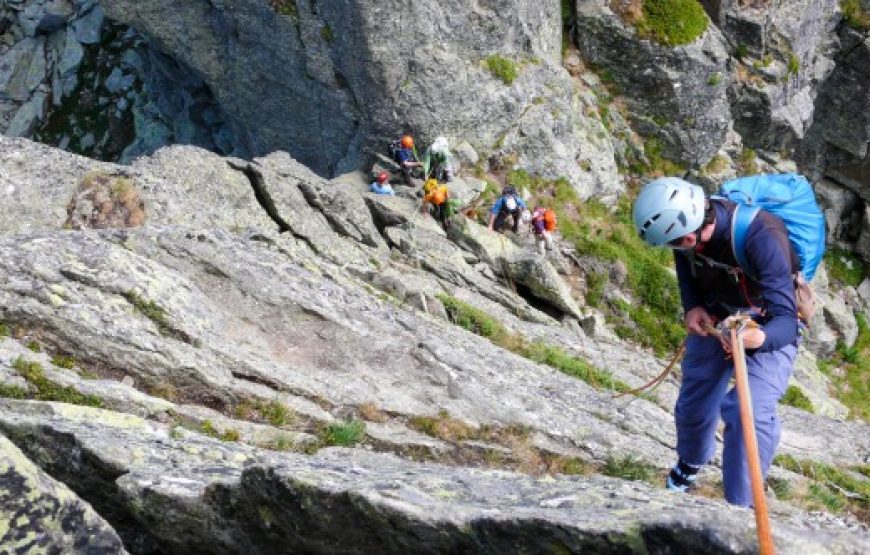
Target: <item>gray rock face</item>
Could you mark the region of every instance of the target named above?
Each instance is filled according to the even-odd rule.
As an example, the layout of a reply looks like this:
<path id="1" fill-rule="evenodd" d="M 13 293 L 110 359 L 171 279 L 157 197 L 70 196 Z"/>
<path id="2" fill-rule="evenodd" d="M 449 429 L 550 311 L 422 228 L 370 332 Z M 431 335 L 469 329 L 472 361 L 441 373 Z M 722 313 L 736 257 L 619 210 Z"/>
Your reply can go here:
<path id="1" fill-rule="evenodd" d="M 722 2 L 722 31 L 728 40 L 734 53 L 741 49 L 744 78 L 736 80 L 729 90 L 735 129 L 743 136 L 745 146 L 780 152 L 794 149 L 804 137 L 814 118 L 814 102 L 818 92 L 818 83 L 824 81 L 833 68 L 833 56 L 838 46 L 835 30 L 841 18 L 836 0 L 789 0 L 764 9 L 747 8 L 735 1 Z"/>
<path id="2" fill-rule="evenodd" d="M 42 471 L 5 437 L 0 434 L 0 519 L 4 523 L 0 528 L 0 544 L 6 552 L 108 553 L 126 553 L 119 537 L 109 524 L 92 509 L 90 505 L 78 497 L 63 484 L 56 481 Z"/>
<path id="3" fill-rule="evenodd" d="M 553 345 L 635 387 L 660 372 L 663 362 L 601 330 L 588 337 L 573 318 L 586 316 L 553 265 L 529 255 L 511 240 L 457 217 L 447 234 L 409 199 L 366 194 L 364 182 L 327 182 L 282 152 L 250 161 L 223 158 L 193 147 L 171 147 L 126 167 L 95 162 L 20 139 L 0 138 L 0 207 L 0 320 L 15 337 L 0 339 L 0 384 L 33 389 L 13 361 L 18 357 L 41 362 L 50 381 L 102 399 L 103 405 L 129 414 L 36 403 L 7 403 L 0 407 L 0 428 L 52 475 L 86 497 L 136 551 L 201 549 L 214 552 L 293 545 L 302 550 L 335 550 L 336 542 L 386 551 L 414 550 L 422 538 L 446 549 L 509 549 L 503 536 L 532 549 L 556 527 L 567 545 L 587 546 L 590 530 L 613 530 L 619 539 L 649 522 L 680 522 L 679 533 L 660 539 L 664 525 L 650 524 L 656 542 L 693 545 L 696 527 L 708 538 L 724 535 L 722 552 L 738 551 L 751 539 L 745 514 L 693 496 L 658 505 L 662 491 L 601 479 L 532 478 L 498 472 L 422 465 L 360 450 L 328 452 L 315 457 L 261 452 L 249 446 L 221 443 L 157 422 L 175 418 L 206 422 L 245 441 L 266 445 L 280 440 L 275 429 L 256 422 L 240 423 L 230 415 L 245 399 L 278 399 L 310 423 L 325 425 L 374 407 L 383 414 L 366 438 L 366 447 L 442 458 L 444 452 L 483 452 L 492 457 L 512 457 L 522 449 L 598 463 L 631 455 L 662 471 L 672 463 L 675 440 L 670 412 L 677 387 L 669 380 L 652 399 L 614 400 L 605 382 L 597 387 L 500 347 L 449 322 L 436 296 L 443 292 L 482 309 L 525 342 Z M 82 176 L 95 169 L 131 179 L 145 205 L 146 221 L 138 228 L 61 231 L 65 209 Z M 802 412 L 790 421 L 784 451 L 837 465 L 862 464 L 870 447 L 866 424 L 845 426 Z M 444 413 L 474 430 L 511 427 L 529 431 L 518 447 L 424 437 L 410 421 Z M 793 552 L 815 552 L 819 541 L 845 552 L 864 537 L 854 532 L 808 538 L 788 527 L 833 529 L 792 508 L 784 508 L 777 537 Z M 53 353 L 70 353 L 82 365 L 124 382 L 90 381 L 50 365 Z M 310 443 L 312 428 L 280 430 L 290 443 Z M 560 326 L 527 292 L 532 291 L 568 317 Z M 806 429 L 825 439 L 827 448 L 815 453 Z M 495 279 L 496 272 L 518 284 L 516 293 Z M 22 343 L 36 337 L 44 352 L 35 354 Z M 169 389 L 177 399 L 167 401 L 152 396 Z M 51 458 L 36 456 L 40 445 L 50 445 Z M 694 519 L 700 507 L 709 507 L 709 517 Z M 297 530 L 313 513 L 321 520 Z"/>
<path id="4" fill-rule="evenodd" d="M 726 68 L 727 56 L 722 35 L 713 25 L 693 43 L 675 48 L 636 38 L 634 29 L 626 25 L 607 7 L 595 0 L 577 1 L 577 41 L 584 56 L 592 63 L 606 68 L 612 75 L 618 88 L 628 101 L 628 109 L 638 132 L 647 137 L 657 137 L 664 143 L 666 154 L 689 165 L 702 165 L 711 159 L 723 143 L 731 116 L 726 95 L 729 73 Z"/>
<path id="5" fill-rule="evenodd" d="M 388 140 L 404 130 L 414 131 L 423 145 L 438 135 L 466 138 L 477 151 L 488 152 L 498 141 L 530 171 L 550 177 L 567 176 L 585 196 L 620 189 L 611 155 L 608 161 L 606 141 L 595 138 L 591 125 L 572 103 L 573 90 L 567 73 L 558 65 L 561 20 L 556 0 L 533 5 L 515 0 L 500 0 L 486 6 L 428 0 L 409 7 L 400 2 L 354 2 L 343 6 L 300 1 L 287 13 L 277 13 L 265 3 L 251 0 L 217 5 L 201 0 L 178 6 L 173 2 L 135 2 L 128 0 L 102 0 L 107 15 L 146 33 L 206 82 L 231 120 L 231 126 L 248 151 L 258 156 L 281 148 L 322 175 L 337 175 L 358 167 L 364 159 L 363 150 L 383 151 Z M 507 85 L 485 69 L 485 58 L 496 53 L 512 61 L 519 72 L 515 82 Z M 250 83 L 268 83 L 268 96 Z M 267 39 L 261 31 L 271 29 Z"/>
<path id="6" fill-rule="evenodd" d="M 179 552 L 201 549 L 212 553 L 284 550 L 313 552 L 398 553 L 420 550 L 498 552 L 517 550 L 544 551 L 556 547 L 569 551 L 647 551 L 663 544 L 670 548 L 727 553 L 753 551 L 756 538 L 749 513 L 700 498 L 655 491 L 648 486 L 604 478 L 550 478 L 546 480 L 504 472 L 455 468 L 407 462 L 396 457 L 356 450 L 332 449 L 313 456 L 271 454 L 245 447 L 193 436 L 181 441 L 170 438 L 166 427 L 128 416 L 64 405 L 6 401 L 0 414 L 0 428 L 27 453 L 46 452 L 40 459 L 47 470 L 75 484 L 102 509 L 113 499 L 112 516 L 117 523 L 136 522 L 140 531 L 127 530 L 126 540 L 137 547 Z M 777 547 L 789 553 L 860 553 L 863 539 L 833 530 L 801 531 L 786 517 L 774 526 Z"/>

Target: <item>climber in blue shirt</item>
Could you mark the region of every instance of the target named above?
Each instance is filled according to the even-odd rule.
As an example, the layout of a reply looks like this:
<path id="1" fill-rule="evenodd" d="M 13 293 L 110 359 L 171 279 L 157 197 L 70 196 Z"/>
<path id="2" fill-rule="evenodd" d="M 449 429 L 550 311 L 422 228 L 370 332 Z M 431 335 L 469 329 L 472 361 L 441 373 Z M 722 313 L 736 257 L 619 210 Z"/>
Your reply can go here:
<path id="1" fill-rule="evenodd" d="M 738 311 L 751 314 L 759 325 L 743 332 L 743 337 L 756 432 L 763 473 L 767 473 L 780 439 L 781 427 L 777 412 L 777 402 L 785 392 L 796 359 L 799 327 L 793 276 L 799 269 L 799 262 L 790 244 L 784 223 L 774 215 L 761 211 L 751 223 L 746 236 L 745 253 L 753 278 L 740 270 L 731 245 L 732 217 L 736 204 L 724 199 L 706 199 L 702 188 L 677 178 L 660 178 L 646 185 L 635 200 L 633 211 L 634 222 L 641 237 L 652 246 L 666 246 L 673 249 L 688 337 L 682 365 L 683 374 L 675 410 L 678 461 L 669 474 L 667 488 L 685 492 L 694 485 L 699 469 L 715 456 L 715 435 L 720 416 L 725 423 L 722 466 L 725 497 L 732 504 L 750 506 L 752 502 L 749 472 L 742 437 L 737 394 L 734 388 L 727 389 L 733 372 L 729 337 L 711 333 L 711 327 Z"/>

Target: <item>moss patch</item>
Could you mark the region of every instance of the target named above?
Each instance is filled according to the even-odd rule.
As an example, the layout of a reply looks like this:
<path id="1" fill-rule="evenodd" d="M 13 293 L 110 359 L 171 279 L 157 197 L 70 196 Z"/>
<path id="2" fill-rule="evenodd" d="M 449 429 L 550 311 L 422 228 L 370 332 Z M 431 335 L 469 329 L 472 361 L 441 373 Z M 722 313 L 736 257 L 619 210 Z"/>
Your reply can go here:
<path id="1" fill-rule="evenodd" d="M 825 264 L 830 278 L 847 286 L 859 286 L 866 274 L 866 270 L 862 261 L 854 254 L 849 251 L 840 248 L 834 247 L 826 252 L 824 258 Z"/>
<path id="2" fill-rule="evenodd" d="M 485 61 L 487 68 L 493 76 L 501 80 L 507 85 L 512 84 L 518 75 L 518 68 L 517 63 L 510 59 L 496 54 L 494 54 L 487 57 Z"/>
<path id="3" fill-rule="evenodd" d="M 816 413 L 812 404 L 809 398 L 805 395 L 801 389 L 793 385 L 789 385 L 785 394 L 780 401 L 781 404 L 794 407 L 812 413 Z"/>
<path id="4" fill-rule="evenodd" d="M 25 361 L 23 358 L 19 357 L 13 361 L 12 367 L 33 387 L 34 392 L 28 394 L 27 398 L 45 401 L 53 401 L 100 408 L 104 406 L 103 401 L 98 396 L 82 394 L 70 386 L 61 386 L 52 382 L 45 376 L 43 367 L 38 363 Z"/>
<path id="5" fill-rule="evenodd" d="M 298 9 L 295 0 L 269 0 L 270 5 L 276 13 L 293 18 L 298 18 Z"/>
<path id="6" fill-rule="evenodd" d="M 640 35 L 652 39 L 661 44 L 668 46 L 674 46 L 691 43 L 703 34 L 708 26 L 709 20 L 701 4 L 696 0 L 644 0 L 642 8 L 642 19 L 635 24 Z"/>

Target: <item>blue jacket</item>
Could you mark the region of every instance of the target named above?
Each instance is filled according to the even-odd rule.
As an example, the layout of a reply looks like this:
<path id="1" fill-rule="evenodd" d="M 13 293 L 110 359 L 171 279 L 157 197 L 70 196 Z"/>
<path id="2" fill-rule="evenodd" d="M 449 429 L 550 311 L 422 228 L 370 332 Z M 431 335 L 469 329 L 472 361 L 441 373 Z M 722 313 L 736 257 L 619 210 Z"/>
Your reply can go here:
<path id="1" fill-rule="evenodd" d="M 496 200 L 491 209 L 491 214 L 497 214 L 503 210 L 508 213 L 507 207 L 505 205 L 506 196 L 503 195 Z M 525 201 L 517 195 L 513 195 L 517 203 L 518 209 L 523 209 L 527 208 Z"/>
<path id="2" fill-rule="evenodd" d="M 715 211 L 716 223 L 711 239 L 696 256 L 693 252 L 675 251 L 674 255 L 683 308 L 687 311 L 702 305 L 711 315 L 721 320 L 738 308 L 747 309 L 751 305 L 766 310 L 761 322 L 766 338 L 764 344 L 757 350 L 763 352 L 776 350 L 796 342 L 798 331 L 797 309 L 794 292 L 793 274 L 799 269 L 799 261 L 790 245 L 784 223 L 777 217 L 764 211 L 760 212 L 748 229 L 745 250 L 747 260 L 758 280 L 746 277 L 744 286 L 723 267 L 711 265 L 709 260 L 731 268 L 738 268 L 731 246 L 731 218 L 735 205 L 729 201 L 712 199 L 711 204 Z"/>
<path id="3" fill-rule="evenodd" d="M 413 149 L 403 148 L 399 150 L 397 157 L 400 164 L 404 164 L 406 162 L 412 162 L 417 161 L 414 153 Z"/>
<path id="4" fill-rule="evenodd" d="M 394 191 L 389 183 L 387 183 L 382 186 L 376 181 L 371 183 L 370 188 L 371 192 L 378 194 L 395 195 Z"/>

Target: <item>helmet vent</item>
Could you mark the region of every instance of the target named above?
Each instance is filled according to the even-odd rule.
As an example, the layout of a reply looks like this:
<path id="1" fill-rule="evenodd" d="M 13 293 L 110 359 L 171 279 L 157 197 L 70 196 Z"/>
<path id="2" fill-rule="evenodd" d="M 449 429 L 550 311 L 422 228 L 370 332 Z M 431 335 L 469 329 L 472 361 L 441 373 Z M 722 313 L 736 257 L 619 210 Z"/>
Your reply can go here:
<path id="1" fill-rule="evenodd" d="M 685 212 L 681 211 L 678 215 L 677 218 L 683 227 L 687 227 L 687 216 L 686 218 Z"/>
<path id="2" fill-rule="evenodd" d="M 666 236 L 668 234 L 669 234 L 674 227 L 675 224 L 673 222 L 665 231 Z"/>
<path id="3" fill-rule="evenodd" d="M 673 190 L 669 198 L 669 201 L 672 201 L 678 195 L 679 191 L 675 189 L 676 190 Z"/>

